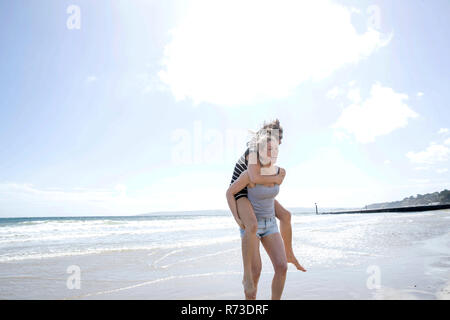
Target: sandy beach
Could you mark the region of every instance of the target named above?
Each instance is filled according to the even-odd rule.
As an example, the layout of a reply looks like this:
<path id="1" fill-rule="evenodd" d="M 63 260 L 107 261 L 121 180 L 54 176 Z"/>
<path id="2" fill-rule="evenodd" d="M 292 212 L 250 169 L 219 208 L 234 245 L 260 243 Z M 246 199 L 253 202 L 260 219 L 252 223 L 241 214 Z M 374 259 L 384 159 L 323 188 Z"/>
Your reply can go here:
<path id="1" fill-rule="evenodd" d="M 293 214 L 294 247 L 300 261 L 307 269 L 306 273 L 298 271 L 290 264 L 283 299 L 450 299 L 450 216 L 448 210 L 423 213 L 389 213 L 317 216 L 305 214 Z M 225 222 L 220 230 L 209 230 L 207 226 L 201 231 L 209 240 L 192 239 L 193 235 L 170 240 L 171 232 L 160 233 L 162 245 L 134 249 L 109 247 L 94 253 L 64 251 L 52 254 L 42 252 L 41 257 L 17 255 L 0 256 L 0 299 L 236 299 L 243 299 L 241 282 L 242 276 L 242 267 L 239 235 L 228 216 L 212 216 L 197 219 Z M 270 299 L 270 286 L 273 274 L 272 266 L 266 252 L 262 249 L 263 268 L 258 293 L 258 299 Z M 71 265 L 79 270 L 79 289 L 73 281 L 74 273 Z M 196 222 L 196 217 L 178 218 L 179 226 L 184 222 Z M 98 246 L 109 238 L 98 238 Z M 7 241 L 3 239 L 2 248 L 5 253 Z M 108 236 L 117 237 L 117 228 L 114 233 Z M 185 228 L 194 225 L 199 224 L 185 224 Z M 88 243 L 96 243 L 95 237 Z"/>

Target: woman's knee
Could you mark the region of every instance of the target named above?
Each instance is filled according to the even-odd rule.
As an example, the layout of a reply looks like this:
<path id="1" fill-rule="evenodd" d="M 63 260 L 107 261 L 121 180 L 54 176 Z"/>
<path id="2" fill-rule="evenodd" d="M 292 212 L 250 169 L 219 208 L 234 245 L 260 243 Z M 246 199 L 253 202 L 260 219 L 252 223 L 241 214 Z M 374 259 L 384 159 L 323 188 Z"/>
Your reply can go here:
<path id="1" fill-rule="evenodd" d="M 279 208 L 281 209 L 276 212 L 279 220 L 284 222 L 289 223 L 291 222 L 291 214 L 288 210 Z"/>
<path id="2" fill-rule="evenodd" d="M 237 207 L 241 220 L 245 226 L 245 230 L 253 234 L 256 234 L 258 227 L 258 225 L 256 217 L 254 213 L 253 208 L 248 198 L 243 197 L 237 200 Z"/>
<path id="3" fill-rule="evenodd" d="M 285 260 L 279 260 L 274 263 L 274 267 L 275 273 L 280 274 L 286 274 L 288 269 L 287 261 Z"/>
<path id="4" fill-rule="evenodd" d="M 250 219 L 244 223 L 245 229 L 246 234 L 248 232 L 252 234 L 256 235 L 258 228 L 258 224 L 256 219 Z"/>

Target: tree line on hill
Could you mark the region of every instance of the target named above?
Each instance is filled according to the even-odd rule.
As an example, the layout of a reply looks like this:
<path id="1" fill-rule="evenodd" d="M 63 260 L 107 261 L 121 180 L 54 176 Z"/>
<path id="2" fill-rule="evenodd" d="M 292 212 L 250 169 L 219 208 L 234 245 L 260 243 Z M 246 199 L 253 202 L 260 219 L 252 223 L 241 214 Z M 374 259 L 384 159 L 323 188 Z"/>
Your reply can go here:
<path id="1" fill-rule="evenodd" d="M 366 206 L 367 209 L 378 209 L 389 208 L 402 207 L 424 205 L 450 204 L 450 191 L 446 189 L 444 191 L 425 194 L 424 195 L 418 194 L 414 196 L 407 197 L 400 201 L 380 203 L 371 204 Z"/>

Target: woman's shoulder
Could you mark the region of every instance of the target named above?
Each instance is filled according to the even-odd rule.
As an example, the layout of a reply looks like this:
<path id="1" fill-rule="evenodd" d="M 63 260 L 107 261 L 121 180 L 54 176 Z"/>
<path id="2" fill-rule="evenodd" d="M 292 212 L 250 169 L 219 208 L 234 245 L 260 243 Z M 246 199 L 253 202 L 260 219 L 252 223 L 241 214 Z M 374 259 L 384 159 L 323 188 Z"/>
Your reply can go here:
<path id="1" fill-rule="evenodd" d="M 257 155 L 256 151 L 253 150 L 249 148 L 247 148 L 243 156 L 247 164 L 251 156 L 252 158 L 252 164 L 255 163 L 257 163 L 256 159 Z"/>

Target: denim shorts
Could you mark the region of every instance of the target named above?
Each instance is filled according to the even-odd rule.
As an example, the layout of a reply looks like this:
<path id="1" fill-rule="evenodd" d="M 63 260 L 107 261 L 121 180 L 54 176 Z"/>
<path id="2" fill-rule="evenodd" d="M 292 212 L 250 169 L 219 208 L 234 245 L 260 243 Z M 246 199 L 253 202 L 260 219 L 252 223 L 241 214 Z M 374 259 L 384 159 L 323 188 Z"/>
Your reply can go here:
<path id="1" fill-rule="evenodd" d="M 257 219 L 258 227 L 256 234 L 259 239 L 260 239 L 271 234 L 279 232 L 277 222 L 275 217 L 271 217 L 269 218 L 263 218 Z M 240 228 L 240 233 L 242 238 L 245 234 L 245 230 Z"/>

